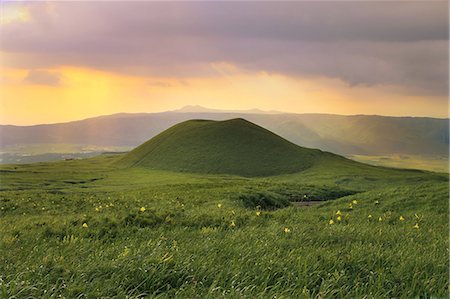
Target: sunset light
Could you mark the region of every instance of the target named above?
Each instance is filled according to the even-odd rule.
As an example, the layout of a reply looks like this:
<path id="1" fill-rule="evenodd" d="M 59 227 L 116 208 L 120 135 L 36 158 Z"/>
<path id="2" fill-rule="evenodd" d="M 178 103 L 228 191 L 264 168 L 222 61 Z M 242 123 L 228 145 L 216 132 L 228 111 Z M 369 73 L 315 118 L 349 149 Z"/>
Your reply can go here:
<path id="1" fill-rule="evenodd" d="M 0 1 L 0 298 L 303 298 L 449 298 L 449 289 L 449 54 L 449 1 L 440 1 L 120 1 Z"/>

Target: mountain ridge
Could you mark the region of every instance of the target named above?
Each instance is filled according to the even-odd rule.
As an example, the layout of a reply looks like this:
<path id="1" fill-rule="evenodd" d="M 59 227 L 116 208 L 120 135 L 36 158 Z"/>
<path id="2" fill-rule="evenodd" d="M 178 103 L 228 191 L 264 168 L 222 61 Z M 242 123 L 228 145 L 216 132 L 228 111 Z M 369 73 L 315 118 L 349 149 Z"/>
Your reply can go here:
<path id="1" fill-rule="evenodd" d="M 320 149 L 344 155 L 360 154 L 367 155 L 402 154 L 437 155 L 448 155 L 449 146 L 448 133 L 449 135 L 448 119 L 442 119 L 418 117 L 394 117 L 361 115 L 349 116 L 326 114 L 260 114 L 226 113 L 161 112 L 159 113 L 117 114 L 58 124 L 46 124 L 30 126 L 22 126 L 0 125 L 0 146 L 5 147 L 13 145 L 64 143 L 106 146 L 136 146 L 149 139 L 175 124 L 190 119 L 202 119 L 221 120 L 239 117 L 244 118 L 269 130 L 298 145 Z"/>
<path id="2" fill-rule="evenodd" d="M 46 123 L 26 125 L 8 124 L 0 124 L 0 127 L 33 127 L 38 126 L 59 125 L 80 122 L 89 120 L 113 118 L 124 117 L 133 117 L 148 116 L 175 113 L 217 113 L 221 114 L 225 113 L 240 114 L 265 114 L 269 115 L 276 114 L 304 116 L 312 115 L 319 116 L 357 117 L 377 117 L 397 119 L 423 119 L 446 120 L 450 121 L 450 117 L 444 118 L 440 117 L 422 116 L 396 116 L 390 115 L 368 114 L 344 114 L 322 113 L 317 112 L 303 113 L 285 112 L 273 110 L 263 110 L 256 108 L 244 110 L 237 110 L 215 109 L 205 107 L 197 105 L 187 105 L 178 109 L 155 112 L 121 112 L 109 114 L 88 117 L 80 119 L 51 123 Z M 197 110 L 189 111 L 190 108 L 200 108 Z"/>

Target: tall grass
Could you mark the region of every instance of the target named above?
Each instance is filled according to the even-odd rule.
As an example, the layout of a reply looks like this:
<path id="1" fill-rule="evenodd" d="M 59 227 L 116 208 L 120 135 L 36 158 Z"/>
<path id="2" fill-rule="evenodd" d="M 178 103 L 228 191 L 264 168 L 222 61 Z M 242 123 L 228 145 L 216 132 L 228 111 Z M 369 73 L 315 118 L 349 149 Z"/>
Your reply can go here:
<path id="1" fill-rule="evenodd" d="M 373 168 L 361 170 L 338 168 L 329 163 L 328 172 L 319 167 L 306 173 L 287 176 L 253 179 L 229 176 L 183 174 L 139 169 L 117 170 L 109 164 L 114 158 L 101 157 L 89 160 L 2 167 L 0 201 L 0 297 L 73 298 L 127 297 L 188 298 L 273 298 L 377 298 L 448 297 L 448 177 L 444 175 Z M 322 196 L 321 200 L 333 199 L 315 207 L 303 208 L 276 206 L 267 209 L 247 204 L 238 197 L 250 191 L 287 196 L 297 190 L 299 194 Z M 334 195 L 340 190 L 358 190 L 353 194 Z"/>

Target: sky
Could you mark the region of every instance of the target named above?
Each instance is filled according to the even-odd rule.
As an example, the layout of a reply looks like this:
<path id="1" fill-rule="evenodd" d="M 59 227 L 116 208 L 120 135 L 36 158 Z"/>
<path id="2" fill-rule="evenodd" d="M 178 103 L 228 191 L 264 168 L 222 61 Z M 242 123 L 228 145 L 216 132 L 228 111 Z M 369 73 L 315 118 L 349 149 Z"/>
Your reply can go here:
<path id="1" fill-rule="evenodd" d="M 370 114 L 404 116 L 448 117 L 449 22 L 447 1 L 404 1 L 226 2 L 2 2 L 0 18 L 0 124 L 24 125 L 62 122 L 122 112 L 157 112 L 177 109 L 187 105 L 198 105 L 218 109 L 252 109 L 273 110 L 296 113 Z"/>

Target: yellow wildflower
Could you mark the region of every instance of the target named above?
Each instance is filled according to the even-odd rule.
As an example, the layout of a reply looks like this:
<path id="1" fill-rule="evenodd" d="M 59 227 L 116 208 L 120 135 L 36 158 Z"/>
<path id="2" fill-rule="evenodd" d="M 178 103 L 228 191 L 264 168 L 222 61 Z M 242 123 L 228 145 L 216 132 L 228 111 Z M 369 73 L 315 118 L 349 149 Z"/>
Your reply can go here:
<path id="1" fill-rule="evenodd" d="M 140 210 L 140 212 L 145 212 L 146 208 L 145 207 L 141 207 Z"/>
<path id="2" fill-rule="evenodd" d="M 336 215 L 340 216 L 341 214 L 340 210 L 339 209 L 336 213 Z"/>
<path id="3" fill-rule="evenodd" d="M 235 227 L 236 225 L 234 220 L 232 220 L 230 225 L 231 227 Z"/>
<path id="4" fill-rule="evenodd" d="M 400 221 L 404 221 L 406 219 L 402 216 L 400 216 L 399 219 Z"/>
<path id="5" fill-rule="evenodd" d="M 99 212 L 101 210 L 97 207 L 96 206 L 95 211 Z"/>
<path id="6" fill-rule="evenodd" d="M 260 211 L 256 211 L 256 215 L 259 216 L 261 215 L 261 212 Z"/>
<path id="7" fill-rule="evenodd" d="M 341 216 L 338 216 L 337 219 L 337 221 L 341 221 Z"/>
<path id="8" fill-rule="evenodd" d="M 333 225 L 334 224 L 334 220 L 332 219 L 330 219 L 329 222 L 330 225 Z"/>
<path id="9" fill-rule="evenodd" d="M 382 217 L 379 217 L 378 220 L 380 222 L 383 220 Z"/>
<path id="10" fill-rule="evenodd" d="M 349 205 L 349 209 L 353 209 L 353 206 L 351 202 Z"/>
<path id="11" fill-rule="evenodd" d="M 418 229 L 419 229 L 419 225 L 417 222 L 413 227 L 413 228 Z"/>
<path id="12" fill-rule="evenodd" d="M 284 229 L 284 233 L 290 233 L 291 231 L 289 228 L 285 227 Z"/>
<path id="13" fill-rule="evenodd" d="M 88 224 L 87 223 L 83 223 L 82 227 L 84 228 L 88 228 Z"/>
<path id="14" fill-rule="evenodd" d="M 220 203 L 216 205 L 218 206 L 216 207 L 221 208 L 222 206 L 222 204 Z"/>
<path id="15" fill-rule="evenodd" d="M 353 204 L 357 204 L 358 203 L 357 200 L 353 200 L 352 202 Z"/>
<path id="16" fill-rule="evenodd" d="M 161 259 L 162 262 L 166 262 L 170 261 L 173 257 L 172 255 L 169 255 L 169 253 L 166 253 Z"/>
<path id="17" fill-rule="evenodd" d="M 368 218 L 371 219 L 372 217 L 371 213 L 370 215 L 369 213 Z"/>

